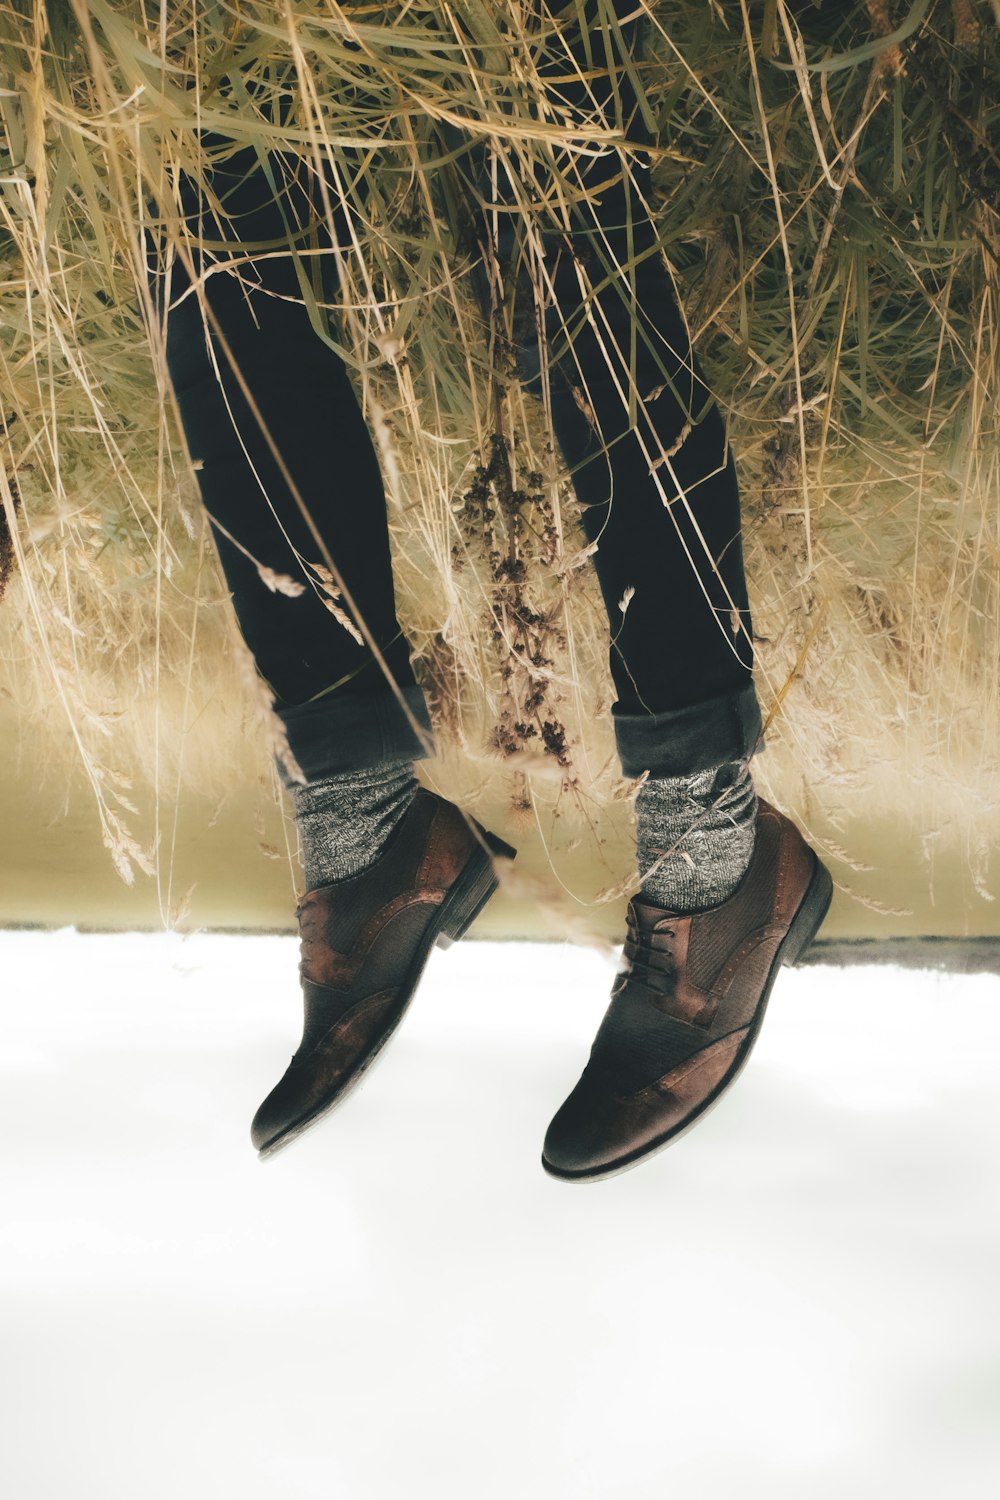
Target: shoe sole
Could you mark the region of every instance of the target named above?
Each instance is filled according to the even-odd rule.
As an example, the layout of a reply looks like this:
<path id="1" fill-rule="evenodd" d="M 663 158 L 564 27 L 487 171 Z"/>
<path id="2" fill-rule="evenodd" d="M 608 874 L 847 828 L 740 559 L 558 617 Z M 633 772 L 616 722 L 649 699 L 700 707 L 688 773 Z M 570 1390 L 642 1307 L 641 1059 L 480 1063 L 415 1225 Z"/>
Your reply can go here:
<path id="1" fill-rule="evenodd" d="M 319 1123 L 355 1091 L 380 1057 L 408 1011 L 433 947 L 447 948 L 461 939 L 500 886 L 493 864 L 493 858 L 516 859 L 516 851 L 492 833 L 479 830 L 487 848 L 478 847 L 428 925 L 400 988 L 409 993 L 393 1024 L 385 1031 L 355 1071 L 333 1096 L 296 1121 L 257 1152 L 259 1161 L 268 1161 L 313 1126 Z"/>
<path id="2" fill-rule="evenodd" d="M 730 1070 L 703 1101 L 684 1121 L 647 1145 L 601 1168 L 570 1173 L 556 1168 L 542 1156 L 542 1166 L 549 1176 L 568 1183 L 592 1182 L 620 1175 L 671 1145 L 702 1120 L 737 1079 L 745 1066 L 761 1029 L 769 997 L 779 971 L 784 965 L 795 966 L 802 958 L 814 940 L 829 910 L 833 892 L 832 876 L 814 853 L 815 868 L 803 899 L 776 954 L 764 987 L 754 1020 Z"/>

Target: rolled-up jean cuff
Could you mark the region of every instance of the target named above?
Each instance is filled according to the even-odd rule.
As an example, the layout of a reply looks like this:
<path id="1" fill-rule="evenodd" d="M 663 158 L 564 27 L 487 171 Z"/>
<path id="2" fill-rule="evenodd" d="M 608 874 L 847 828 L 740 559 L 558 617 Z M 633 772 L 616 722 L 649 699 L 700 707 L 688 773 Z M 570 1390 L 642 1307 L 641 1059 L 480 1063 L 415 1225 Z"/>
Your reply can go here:
<path id="1" fill-rule="evenodd" d="M 754 685 L 750 683 L 742 690 L 681 708 L 648 715 L 613 714 L 617 747 L 625 777 L 637 777 L 648 771 L 652 776 L 678 776 L 705 770 L 729 760 L 746 759 L 763 747 L 763 724 Z"/>
<path id="2" fill-rule="evenodd" d="M 340 693 L 299 705 L 287 705 L 274 709 L 285 726 L 290 750 L 308 782 L 345 772 L 366 769 L 389 761 L 426 758 L 434 753 L 431 725 L 423 693 L 417 685 L 401 688 L 402 697 L 423 734 L 418 734 L 398 698 L 391 691 L 375 695 L 351 695 Z M 279 771 L 286 785 L 295 784 L 279 761 Z"/>

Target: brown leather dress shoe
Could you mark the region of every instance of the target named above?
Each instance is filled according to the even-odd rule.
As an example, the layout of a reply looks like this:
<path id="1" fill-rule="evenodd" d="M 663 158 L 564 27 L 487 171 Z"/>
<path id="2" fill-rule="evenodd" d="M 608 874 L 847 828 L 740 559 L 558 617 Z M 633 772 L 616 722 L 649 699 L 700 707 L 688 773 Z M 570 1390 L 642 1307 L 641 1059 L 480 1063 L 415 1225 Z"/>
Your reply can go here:
<path id="1" fill-rule="evenodd" d="M 513 858 L 516 851 L 466 818 L 452 804 L 421 788 L 378 859 L 359 875 L 307 893 L 298 909 L 302 958 L 300 969 L 304 1001 L 304 1036 L 285 1074 L 257 1111 L 250 1136 L 261 1157 L 271 1156 L 339 1103 L 370 1067 L 403 1018 L 434 943 L 445 946 L 460 938 L 498 886 L 492 855 Z"/>
<path id="2" fill-rule="evenodd" d="M 635 900 L 630 904 L 623 964 L 585 1072 L 550 1124 L 543 1150 L 542 1164 L 550 1174 L 569 1181 L 595 1180 L 624 1170 L 673 1141 L 708 1111 L 741 1072 L 759 1032 L 770 992 L 781 964 L 795 964 L 815 937 L 833 896 L 831 876 L 789 820 L 764 801 L 760 801 L 754 855 L 740 886 L 726 902 L 706 912 L 684 916 Z"/>

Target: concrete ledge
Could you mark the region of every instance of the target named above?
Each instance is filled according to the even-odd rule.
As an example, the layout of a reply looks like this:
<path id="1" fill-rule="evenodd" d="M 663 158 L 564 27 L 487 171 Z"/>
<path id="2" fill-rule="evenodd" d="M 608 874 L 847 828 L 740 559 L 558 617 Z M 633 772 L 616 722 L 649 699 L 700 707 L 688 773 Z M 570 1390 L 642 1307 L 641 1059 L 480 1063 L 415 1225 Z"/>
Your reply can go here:
<path id="1" fill-rule="evenodd" d="M 852 966 L 857 965 L 887 965 L 960 974 L 989 973 L 1000 975 L 1000 938 L 990 936 L 962 938 L 939 936 L 924 936 L 880 939 L 817 939 L 801 960 L 802 965 Z"/>

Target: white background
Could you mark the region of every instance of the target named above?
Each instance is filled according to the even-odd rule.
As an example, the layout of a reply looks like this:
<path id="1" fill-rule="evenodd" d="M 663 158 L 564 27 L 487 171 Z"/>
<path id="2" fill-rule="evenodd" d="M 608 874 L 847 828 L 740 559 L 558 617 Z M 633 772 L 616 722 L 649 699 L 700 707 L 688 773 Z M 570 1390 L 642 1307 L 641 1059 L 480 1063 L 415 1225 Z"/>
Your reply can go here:
<path id="1" fill-rule="evenodd" d="M 678 1144 L 621 1178 L 577 1187 L 548 1180 L 538 1162 L 545 1125 L 578 1076 L 607 999 L 614 963 L 593 952 L 554 946 L 468 944 L 434 956 L 406 1023 L 360 1092 L 285 1151 L 260 1164 L 248 1143 L 249 1120 L 297 1045 L 299 1012 L 294 942 L 275 938 L 82 937 L 69 933 L 1 933 L 0 1490 L 10 1500 L 328 1500 L 628 1497 L 963 1500 L 1000 1494 L 1000 1215 L 998 1211 L 1000 983 L 871 969 L 783 971 L 752 1063 L 720 1106 Z"/>

